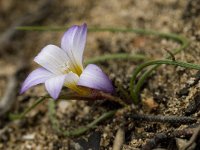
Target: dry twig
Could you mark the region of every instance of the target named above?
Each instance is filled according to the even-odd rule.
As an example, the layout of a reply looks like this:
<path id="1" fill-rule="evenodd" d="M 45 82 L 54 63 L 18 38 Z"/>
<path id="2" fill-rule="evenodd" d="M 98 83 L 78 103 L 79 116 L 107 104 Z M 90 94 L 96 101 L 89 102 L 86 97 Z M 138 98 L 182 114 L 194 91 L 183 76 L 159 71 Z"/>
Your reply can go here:
<path id="1" fill-rule="evenodd" d="M 192 128 L 184 128 L 186 129 L 174 131 L 164 132 L 156 134 L 155 136 L 146 142 L 147 143 L 142 146 L 142 150 L 150 150 L 156 148 L 158 144 L 162 143 L 163 142 L 170 141 L 170 139 L 177 138 L 189 137 L 195 133 L 195 130 Z"/>
<path id="2" fill-rule="evenodd" d="M 171 116 L 155 115 L 157 116 L 153 115 L 137 114 L 131 114 L 130 118 L 134 120 L 135 121 L 141 121 L 154 122 L 158 122 L 169 123 L 176 124 L 178 123 L 183 124 L 187 124 L 194 123 L 198 120 L 196 118 L 181 116 Z"/>
<path id="3" fill-rule="evenodd" d="M 192 136 L 188 142 L 187 142 L 185 146 L 181 148 L 181 150 L 185 150 L 189 149 L 190 146 L 192 146 L 193 142 L 194 144 L 199 134 L 200 130 L 200 124 L 199 126 L 195 128 Z"/>
<path id="4" fill-rule="evenodd" d="M 124 142 L 125 138 L 125 134 L 123 129 L 121 128 L 119 129 L 117 130 L 119 131 L 117 131 L 113 146 L 113 150 L 121 150 L 122 148 L 122 146 Z"/>

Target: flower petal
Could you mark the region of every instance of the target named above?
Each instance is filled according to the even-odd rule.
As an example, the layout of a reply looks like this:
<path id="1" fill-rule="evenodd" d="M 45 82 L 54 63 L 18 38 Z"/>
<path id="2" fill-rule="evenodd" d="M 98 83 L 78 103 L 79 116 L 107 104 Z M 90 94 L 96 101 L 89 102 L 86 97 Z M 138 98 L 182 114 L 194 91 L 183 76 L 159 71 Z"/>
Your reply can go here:
<path id="1" fill-rule="evenodd" d="M 71 28 L 67 30 L 62 38 L 61 43 L 61 48 L 64 49 L 74 65 L 76 65 L 82 69 L 83 69 L 82 64 L 83 58 L 83 52 L 85 47 L 87 32 L 87 25 L 85 24 L 81 25 L 83 26 L 79 26 L 75 25 L 71 27 Z"/>
<path id="2" fill-rule="evenodd" d="M 76 74 L 72 72 L 70 72 L 66 75 L 65 82 L 65 86 L 69 88 L 82 95 L 86 94 L 87 92 L 88 94 L 88 90 L 81 87 L 77 86 L 77 84 L 79 80 L 79 76 Z"/>
<path id="3" fill-rule="evenodd" d="M 112 93 L 114 92 L 114 88 L 111 81 L 105 73 L 103 73 L 101 69 L 97 66 L 93 64 L 89 64 L 84 70 L 80 77 L 79 82 L 78 80 L 78 85 L 88 87 L 94 89 L 100 90 L 105 92 Z"/>
<path id="4" fill-rule="evenodd" d="M 69 60 L 67 54 L 63 50 L 58 47 L 54 45 L 47 45 L 47 46 L 43 48 L 41 52 L 35 57 L 34 61 L 36 62 L 51 72 L 58 75 L 62 74 L 65 68 L 64 67 L 69 64 Z"/>
<path id="5" fill-rule="evenodd" d="M 64 83 L 66 87 L 70 88 L 71 89 L 80 94 L 82 94 L 82 92 L 83 92 L 81 88 L 77 86 L 78 80 L 79 80 L 79 76 L 76 74 L 72 72 L 70 72 L 66 75 L 65 79 L 65 83 Z"/>
<path id="6" fill-rule="evenodd" d="M 31 87 L 41 83 L 43 83 L 50 78 L 54 76 L 54 74 L 53 74 L 47 70 L 43 68 L 39 68 L 35 70 L 30 73 L 26 79 L 23 84 L 20 92 L 21 94 L 27 90 Z"/>
<path id="7" fill-rule="evenodd" d="M 65 76 L 67 75 L 59 75 L 61 76 L 57 76 L 47 80 L 45 83 L 45 85 L 46 89 L 53 99 L 57 99 L 59 95 L 63 85 L 65 81 Z"/>
<path id="8" fill-rule="evenodd" d="M 79 78 L 80 77 L 76 74 L 72 72 L 70 72 L 66 75 L 65 82 L 65 86 L 70 87 L 68 88 L 76 86 L 78 82 Z"/>

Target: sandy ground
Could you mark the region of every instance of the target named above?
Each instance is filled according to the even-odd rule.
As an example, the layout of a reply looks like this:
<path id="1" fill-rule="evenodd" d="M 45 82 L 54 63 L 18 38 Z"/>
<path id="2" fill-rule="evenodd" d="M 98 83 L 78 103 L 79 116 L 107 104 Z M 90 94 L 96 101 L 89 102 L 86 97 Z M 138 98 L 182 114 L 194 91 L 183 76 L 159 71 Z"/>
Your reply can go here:
<path id="1" fill-rule="evenodd" d="M 112 0 L 108 1 L 104 0 L 99 1 L 89 0 L 53 0 L 41 1 L 37 0 L 33 1 L 21 0 L 23 1 L 0 0 L 0 41 L 1 45 L 0 52 L 0 95 L 3 97 L 7 89 L 6 88 L 10 76 L 16 72 L 16 68 L 22 64 L 27 67 L 19 73 L 18 85 L 13 93 L 17 93 L 12 98 L 14 104 L 9 112 L 15 113 L 19 113 L 33 104 L 37 96 L 42 96 L 47 93 L 42 85 L 31 89 L 21 96 L 18 93 L 21 84 L 30 71 L 38 66 L 32 60 L 41 49 L 48 44 L 60 45 L 60 40 L 64 31 L 51 32 L 49 31 L 42 32 L 38 31 L 16 31 L 14 27 L 20 25 L 68 26 L 78 24 L 87 23 L 88 27 L 137 28 L 151 29 L 161 32 L 167 32 L 179 34 L 187 38 L 190 42 L 189 46 L 183 51 L 175 56 L 177 60 L 199 64 L 200 52 L 200 8 L 197 0 L 184 1 L 178 0 L 153 0 L 149 1 L 145 0 Z M 200 92 L 199 76 L 198 71 L 163 65 L 146 82 L 141 92 L 142 103 L 137 106 L 132 106 L 131 110 L 124 109 L 111 118 L 98 124 L 96 128 L 90 130 L 84 134 L 77 137 L 66 137 L 55 132 L 51 124 L 48 114 L 48 100 L 43 103 L 29 113 L 24 119 L 16 121 L 10 121 L 7 114 L 1 116 L 0 127 L 0 149 L 28 150 L 29 149 L 37 150 L 78 149 L 112 149 L 117 137 L 125 137 L 122 146 L 123 150 L 160 148 L 167 149 L 181 149 L 180 147 L 187 143 L 192 135 L 191 127 L 198 127 L 199 117 L 199 108 Z M 171 50 L 181 45 L 173 41 L 153 36 L 143 36 L 131 33 L 90 32 L 88 35 L 86 48 L 84 54 L 85 60 L 97 56 L 105 54 L 126 52 L 143 54 L 154 59 L 161 59 L 166 53 L 165 49 Z M 88 124 L 105 112 L 114 109 L 119 108 L 119 105 L 104 101 L 89 102 L 72 100 L 72 101 L 61 100 L 56 103 L 56 113 L 60 126 L 65 130 L 72 130 Z M 143 61 L 135 62 L 122 60 L 118 60 L 99 64 L 112 80 L 118 90 L 117 86 L 121 85 L 124 90 L 128 91 L 130 78 L 135 67 Z M 151 115 L 178 116 L 189 116 L 198 120 L 194 123 L 178 123 L 142 121 L 136 121 L 132 119 L 131 115 L 135 113 Z M 200 143 L 198 138 L 193 143 L 193 148 L 197 150 Z M 191 107 L 195 104 L 196 108 L 192 111 L 189 107 Z M 116 95 L 123 99 L 123 94 Z"/>

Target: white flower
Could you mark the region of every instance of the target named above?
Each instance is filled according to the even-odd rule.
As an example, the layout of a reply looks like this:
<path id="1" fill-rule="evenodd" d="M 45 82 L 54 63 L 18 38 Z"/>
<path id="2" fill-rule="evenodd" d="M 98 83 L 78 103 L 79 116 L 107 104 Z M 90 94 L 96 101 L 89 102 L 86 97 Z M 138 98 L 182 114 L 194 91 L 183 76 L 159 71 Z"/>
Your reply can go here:
<path id="1" fill-rule="evenodd" d="M 21 93 L 25 92 L 27 90 L 31 87 L 41 83 L 45 84 L 46 89 L 53 99 L 57 99 L 61 90 L 63 85 L 77 92 L 77 93 L 82 94 L 85 92 L 85 88 L 81 87 L 87 87 L 93 89 L 99 90 L 110 93 L 113 93 L 114 89 L 111 82 L 105 73 L 103 73 L 101 69 L 97 66 L 93 64 L 89 64 L 84 70 L 83 65 L 83 54 L 85 46 L 87 33 L 87 26 L 88 25 L 84 24 L 80 26 L 75 25 L 66 31 L 61 41 L 61 48 L 54 45 L 48 45 L 42 49 L 40 53 L 35 57 L 34 61 L 43 67 L 34 70 L 32 73 L 31 72 L 24 82 L 22 86 Z"/>

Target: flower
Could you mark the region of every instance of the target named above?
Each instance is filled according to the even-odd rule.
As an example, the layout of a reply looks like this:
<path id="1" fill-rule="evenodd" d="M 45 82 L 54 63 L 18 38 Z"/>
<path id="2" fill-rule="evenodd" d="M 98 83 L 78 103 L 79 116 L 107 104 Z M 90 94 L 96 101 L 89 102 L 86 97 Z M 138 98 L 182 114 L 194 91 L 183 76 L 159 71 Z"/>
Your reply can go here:
<path id="1" fill-rule="evenodd" d="M 60 93 L 63 86 L 65 86 L 75 91 L 80 94 L 87 93 L 88 89 L 93 89 L 102 91 L 108 93 L 113 93 L 114 91 L 113 85 L 107 75 L 97 66 L 93 64 L 89 64 L 84 70 L 83 65 L 83 54 L 85 46 L 87 33 L 87 24 L 80 25 L 82 26 L 75 25 L 68 29 L 64 34 L 61 41 L 61 48 L 57 46 L 53 45 L 48 45 L 42 49 L 40 53 L 35 57 L 34 61 L 42 66 L 30 73 L 24 82 L 21 89 L 20 93 L 23 93 L 31 87 L 39 84 L 44 83 L 47 91 L 53 99 L 57 99 Z"/>

